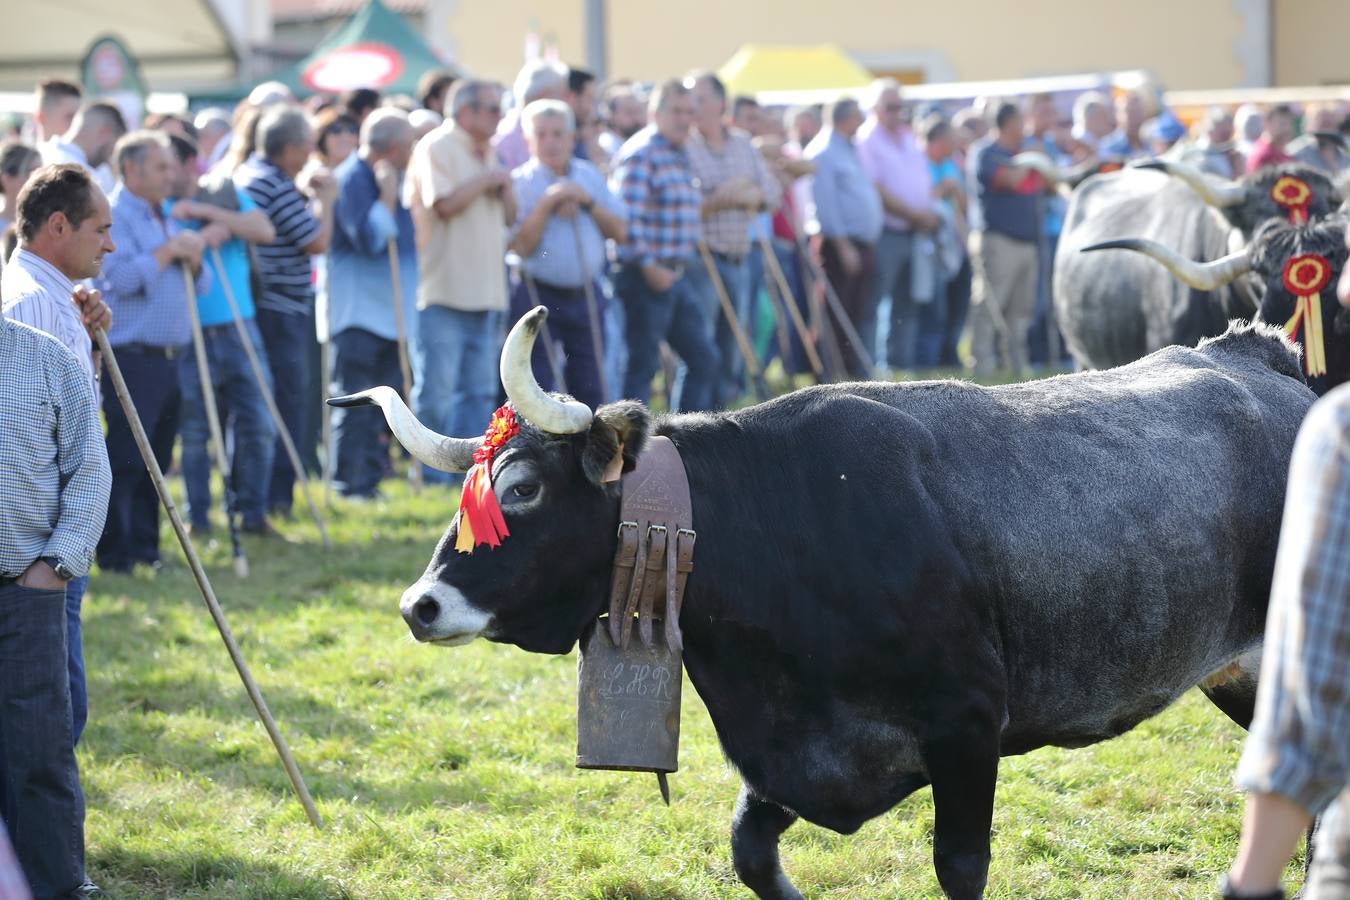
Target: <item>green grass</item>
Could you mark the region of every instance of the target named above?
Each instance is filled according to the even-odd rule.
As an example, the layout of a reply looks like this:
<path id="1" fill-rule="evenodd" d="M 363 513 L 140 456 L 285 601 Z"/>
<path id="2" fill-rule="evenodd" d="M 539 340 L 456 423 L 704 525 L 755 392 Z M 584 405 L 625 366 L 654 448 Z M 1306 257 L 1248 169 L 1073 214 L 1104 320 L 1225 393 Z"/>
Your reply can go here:
<path id="1" fill-rule="evenodd" d="M 412 498 L 402 485 L 387 482 L 392 500 L 363 507 L 336 502 L 328 521 L 336 549 L 324 553 L 311 522 L 280 523 L 301 544 L 249 540 L 252 577 L 242 583 L 232 574 L 224 535 L 204 551 L 220 602 L 327 822 L 322 834 L 310 828 L 169 534 L 164 537 L 166 567 L 154 577 L 95 576 L 84 617 L 92 717 L 78 754 L 88 803 L 88 859 L 92 877 L 119 897 L 230 898 L 691 898 L 748 896 L 730 866 L 727 825 L 739 782 L 720 754 L 705 708 L 686 683 L 680 772 L 672 776 L 673 807 L 662 807 L 653 776 L 573 769 L 575 657 L 545 657 L 482 642 L 449 651 L 415 645 L 398 615 L 398 595 L 420 573 L 454 507 L 454 494 L 435 489 Z M 1241 800 L 1230 781 L 1243 735 L 1196 693 L 1123 738 L 1080 751 L 1044 750 L 1003 762 L 998 790 L 989 897 L 1209 897 L 1236 849 Z M 787 872 L 809 897 L 938 897 L 931 861 L 932 798 L 926 789 L 850 837 L 799 823 L 783 839 Z"/>

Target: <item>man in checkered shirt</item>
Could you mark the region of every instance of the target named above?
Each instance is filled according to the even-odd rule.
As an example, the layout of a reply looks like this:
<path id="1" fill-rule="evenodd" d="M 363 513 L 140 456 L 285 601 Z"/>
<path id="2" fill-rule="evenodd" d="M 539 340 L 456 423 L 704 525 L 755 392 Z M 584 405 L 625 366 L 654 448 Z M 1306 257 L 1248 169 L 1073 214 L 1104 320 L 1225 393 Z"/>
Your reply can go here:
<path id="1" fill-rule="evenodd" d="M 0 813 L 36 897 L 97 896 L 96 889 L 85 881 L 83 834 L 84 805 L 74 751 L 65 603 L 67 580 L 88 573 L 107 510 L 111 476 L 90 380 L 73 353 L 52 336 L 0 316 L 0 459 L 0 741 L 4 746 L 6 777 L 0 788 Z"/>
<path id="2" fill-rule="evenodd" d="M 703 411 L 713 407 L 719 356 L 706 310 L 710 306 L 700 293 L 708 283 L 688 274 L 703 265 L 697 253 L 701 232 L 702 197 L 695 183 L 686 148 L 693 116 L 691 93 L 680 81 L 669 81 L 654 90 L 650 102 L 652 123 L 624 144 L 615 160 L 611 186 L 626 208 L 628 240 L 619 247 L 615 291 L 624 301 L 629 358 L 622 396 L 648 402 L 652 379 L 660 363 L 659 344 L 664 339 L 685 363 L 686 371 L 672 392 L 672 408 L 681 411 Z"/>
<path id="3" fill-rule="evenodd" d="M 1249 792 L 1239 854 L 1223 886 L 1224 897 L 1281 898 L 1280 877 L 1310 819 L 1326 810 L 1304 896 L 1311 900 L 1350 897 L 1350 385 L 1327 394 L 1309 413 L 1295 446 L 1274 577 L 1254 721 L 1237 773 L 1237 784 Z M 1338 299 L 1350 308 L 1350 271 L 1343 259 Z"/>

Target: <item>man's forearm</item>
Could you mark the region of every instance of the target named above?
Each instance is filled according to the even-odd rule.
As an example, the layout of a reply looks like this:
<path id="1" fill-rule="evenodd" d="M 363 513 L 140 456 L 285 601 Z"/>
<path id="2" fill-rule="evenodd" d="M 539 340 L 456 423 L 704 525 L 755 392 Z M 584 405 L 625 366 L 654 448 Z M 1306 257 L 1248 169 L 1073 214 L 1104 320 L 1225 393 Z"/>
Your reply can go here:
<path id="1" fill-rule="evenodd" d="M 1247 796 L 1239 853 L 1230 872 L 1230 884 L 1235 890 L 1253 894 L 1267 893 L 1279 887 L 1281 876 L 1310 820 L 1308 812 L 1292 801 L 1278 794 L 1253 792 Z"/>
<path id="2" fill-rule="evenodd" d="M 527 257 L 533 253 L 542 237 L 543 232 L 553 213 L 552 206 L 547 197 L 539 202 L 522 223 L 511 242 L 510 248 L 522 257 Z"/>

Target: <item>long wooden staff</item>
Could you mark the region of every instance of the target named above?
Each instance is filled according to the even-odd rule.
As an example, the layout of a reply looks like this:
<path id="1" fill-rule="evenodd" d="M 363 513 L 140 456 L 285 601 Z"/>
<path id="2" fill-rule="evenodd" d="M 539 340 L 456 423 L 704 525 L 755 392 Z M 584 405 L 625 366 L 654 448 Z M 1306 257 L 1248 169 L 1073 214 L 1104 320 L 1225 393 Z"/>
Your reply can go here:
<path id="1" fill-rule="evenodd" d="M 114 353 L 103 328 L 95 327 L 94 334 L 105 364 L 112 379 L 116 395 L 132 430 L 134 438 L 158 495 L 186 557 L 200 591 L 250 699 L 280 757 L 286 772 L 309 819 L 316 829 L 322 829 L 323 823 L 285 740 L 276 724 L 229 628 L 205 571 L 173 502 L 143 426 L 131 398 Z"/>
<path id="2" fill-rule="evenodd" d="M 699 240 L 698 251 L 718 298 L 723 313 L 744 361 L 752 394 L 758 394 L 758 399 L 766 399 L 771 395 L 764 381 L 758 361 L 748 337 L 742 328 L 737 313 L 731 301 L 706 242 Z"/>
<path id="3" fill-rule="evenodd" d="M 759 239 L 761 251 L 764 257 L 766 270 L 770 272 L 773 281 L 778 285 L 779 295 L 803 347 L 813 371 L 818 381 L 825 377 L 824 365 L 817 351 L 814 338 L 810 333 L 771 245 L 766 237 L 761 235 Z"/>
<path id="4" fill-rule="evenodd" d="M 574 216 L 571 223 L 578 263 L 581 269 L 583 286 L 587 307 L 588 319 L 602 398 L 604 402 L 609 402 L 612 398 L 609 391 L 604 356 L 602 332 L 598 306 L 591 275 L 586 266 L 584 252 L 579 226 Z"/>

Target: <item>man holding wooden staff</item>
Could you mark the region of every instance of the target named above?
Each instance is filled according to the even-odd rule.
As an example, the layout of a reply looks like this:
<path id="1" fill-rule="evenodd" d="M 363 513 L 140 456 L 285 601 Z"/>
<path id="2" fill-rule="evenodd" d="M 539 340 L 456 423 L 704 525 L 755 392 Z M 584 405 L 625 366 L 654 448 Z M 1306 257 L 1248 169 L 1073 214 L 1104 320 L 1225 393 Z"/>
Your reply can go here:
<path id="1" fill-rule="evenodd" d="M 575 122 L 572 109 L 560 100 L 537 100 L 524 107 L 521 120 L 532 157 L 512 174 L 519 209 L 511 247 L 523 259 L 520 283 L 513 290 L 510 302 L 513 322 L 541 303 L 549 309 L 549 334 L 562 343 L 565 360 L 564 376 L 569 394 L 594 409 L 605 402 L 600 369 L 604 359 L 599 302 L 604 298 L 595 280 L 605 261 L 605 240 L 625 241 L 624 209 L 609 189 L 602 174 L 589 161 L 573 156 Z M 538 342 L 532 360 L 536 378 L 547 391 L 557 389 L 542 344 Z"/>
<path id="2" fill-rule="evenodd" d="M 203 240 L 163 213 L 163 205 L 172 189 L 177 169 L 166 134 L 140 130 L 120 138 L 114 152 L 114 165 L 121 181 L 110 197 L 113 218 L 112 235 L 117 248 L 105 261 L 100 285 L 115 318 L 108 337 L 117 354 L 130 391 L 161 468 L 168 468 L 180 420 L 179 358 L 189 352 L 190 327 L 185 282 L 180 266 L 185 263 L 197 274 L 195 286 L 198 297 L 209 292 L 213 281 L 202 265 Z M 102 570 L 129 572 L 136 563 L 159 564 L 159 500 L 134 441 L 130 425 L 117 399 L 106 392 L 103 401 L 108 427 L 107 448 L 113 479 L 108 519 L 98 550 L 98 562 Z"/>
<path id="3" fill-rule="evenodd" d="M 255 320 L 249 245 L 270 243 L 276 234 L 269 218 L 246 193 L 237 189 L 227 174 L 209 174 L 195 181 L 195 148 L 182 138 L 173 138 L 180 164 L 169 215 L 199 234 L 206 246 L 219 252 L 204 256 L 212 277 L 211 290 L 197 295 L 197 306 L 215 400 L 219 405 L 222 430 L 229 431 L 230 471 L 221 473 L 233 492 L 243 532 L 267 535 L 276 533 L 265 515 L 277 433 L 246 355 L 225 294 L 226 280 L 233 290 L 244 325 L 271 385 L 262 339 Z M 183 400 L 181 410 L 182 451 L 181 459 L 190 528 L 194 536 L 209 534 L 211 452 L 206 402 L 195 360 L 185 353 L 179 366 Z M 218 258 L 225 271 L 215 268 Z"/>
<path id="4" fill-rule="evenodd" d="M 399 202 L 401 180 L 411 157 L 415 134 L 406 113 L 396 108 L 381 108 L 370 114 L 361 126 L 360 149 L 334 170 L 337 186 L 332 243 L 327 257 L 328 325 L 333 350 L 331 395 L 344 395 L 382 384 L 405 384 L 400 365 L 412 336 L 405 331 L 416 326 L 417 259 L 411 212 Z M 376 498 L 389 449 L 379 440 L 385 426 L 382 417 L 367 410 L 336 409 L 332 411 L 335 461 L 335 488 L 344 497 L 362 499 Z M 394 241 L 399 279 L 392 279 L 390 241 Z M 395 301 L 390 292 L 396 282 L 402 295 Z M 393 303 L 401 303 L 403 329 Z"/>

